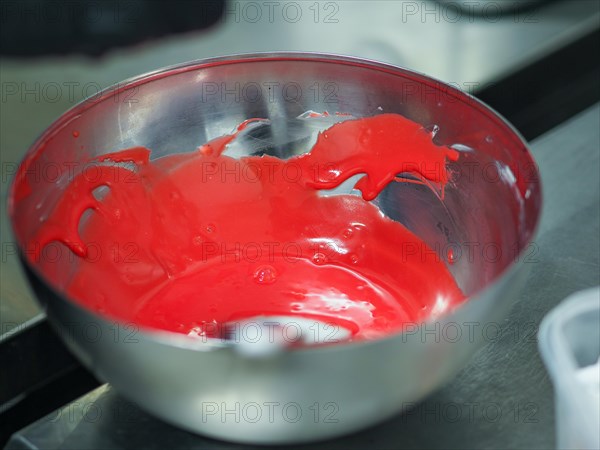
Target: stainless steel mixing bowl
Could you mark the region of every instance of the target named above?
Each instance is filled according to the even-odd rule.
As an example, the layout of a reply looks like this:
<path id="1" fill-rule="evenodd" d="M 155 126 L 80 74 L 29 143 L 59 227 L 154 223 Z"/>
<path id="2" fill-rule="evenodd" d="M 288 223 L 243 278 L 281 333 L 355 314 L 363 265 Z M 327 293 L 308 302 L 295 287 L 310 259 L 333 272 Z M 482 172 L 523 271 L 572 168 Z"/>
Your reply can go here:
<path id="1" fill-rule="evenodd" d="M 475 98 L 429 77 L 390 65 L 340 56 L 290 53 L 235 56 L 192 62 L 146 74 L 109 89 L 66 112 L 33 144 L 11 188 L 9 212 L 27 275 L 51 322 L 80 360 L 101 379 L 110 382 L 120 393 L 167 422 L 213 437 L 248 443 L 296 443 L 334 437 L 369 426 L 401 411 L 408 404 L 423 398 L 462 368 L 471 354 L 496 330 L 526 276 L 535 249 L 532 240 L 540 216 L 541 194 L 537 171 L 523 138 L 503 119 Z M 220 342 L 203 342 L 172 333 L 138 329 L 83 308 L 63 293 L 71 271 L 76 269 L 76 258 L 64 257 L 36 261 L 28 242 L 83 160 L 139 144 L 151 148 L 153 157 L 195 148 L 214 137 L 228 133 L 243 120 L 256 116 L 271 119 L 271 127 L 236 151 L 287 156 L 309 149 L 318 127 L 297 118 L 308 110 L 346 113 L 359 117 L 390 112 L 401 114 L 427 127 L 439 127 L 434 141 L 460 149 L 461 159 L 449 165 L 452 176 L 443 200 L 430 188 L 409 183 L 391 183 L 375 201 L 384 213 L 415 231 L 442 258 L 452 249 L 455 263 L 447 265 L 469 300 L 455 310 L 425 324 L 407 326 L 402 333 L 375 341 L 281 349 L 265 354 L 239 351 L 238 345 Z M 15 196 L 24 183 L 30 187 L 28 195 Z"/>

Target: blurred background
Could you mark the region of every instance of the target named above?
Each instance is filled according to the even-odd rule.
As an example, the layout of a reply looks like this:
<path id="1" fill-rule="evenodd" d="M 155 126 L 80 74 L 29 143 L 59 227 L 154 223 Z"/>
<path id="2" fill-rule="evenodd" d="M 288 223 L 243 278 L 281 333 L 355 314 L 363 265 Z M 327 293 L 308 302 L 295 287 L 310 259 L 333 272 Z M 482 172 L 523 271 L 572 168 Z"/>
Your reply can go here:
<path id="1" fill-rule="evenodd" d="M 0 158 L 1 162 L 0 225 L 1 256 L 0 267 L 0 322 L 3 339 L 30 328 L 39 334 L 29 338 L 43 340 L 46 350 L 51 347 L 53 337 L 47 337 L 44 321 L 22 274 L 6 216 L 6 199 L 9 182 L 29 145 L 56 118 L 79 101 L 129 77 L 185 61 L 230 54 L 281 51 L 322 52 L 350 55 L 386 62 L 428 74 L 478 96 L 508 118 L 527 139 L 532 139 L 598 101 L 598 52 L 600 9 L 598 0 L 466 1 L 402 1 L 398 0 L 276 1 L 186 1 L 118 0 L 114 1 L 2 0 L 0 14 Z M 75 364 L 68 355 L 60 357 L 43 370 Z M 80 391 L 90 384 L 84 380 Z"/>

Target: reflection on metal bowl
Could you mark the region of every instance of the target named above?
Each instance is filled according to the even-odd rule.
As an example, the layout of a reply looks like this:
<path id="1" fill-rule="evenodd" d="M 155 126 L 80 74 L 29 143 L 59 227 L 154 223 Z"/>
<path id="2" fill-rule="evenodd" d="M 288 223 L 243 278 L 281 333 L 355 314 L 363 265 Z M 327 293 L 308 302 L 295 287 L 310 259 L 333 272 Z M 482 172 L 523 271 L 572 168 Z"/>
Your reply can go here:
<path id="1" fill-rule="evenodd" d="M 469 300 L 448 314 L 380 340 L 323 346 L 285 347 L 271 353 L 242 351 L 233 343 L 194 340 L 178 334 L 144 329 L 128 337 L 129 326 L 86 309 L 65 295 L 63 289 L 73 268 L 69 261 L 53 267 L 51 275 L 34 262 L 26 244 L 46 210 L 64 193 L 65 183 L 48 184 L 26 167 L 12 186 L 9 211 L 26 270 L 36 294 L 73 352 L 100 378 L 111 383 L 120 393 L 167 422 L 208 436 L 245 443 L 298 443 L 330 438 L 364 428 L 400 412 L 407 403 L 418 401 L 458 372 L 484 339 L 482 328 L 503 318 L 526 275 L 525 263 L 539 219 L 542 196 L 537 171 L 524 141 L 510 125 L 481 102 L 454 88 L 420 74 L 384 64 L 340 56 L 290 53 L 236 56 L 199 61 L 160 70 L 120 84 L 76 106 L 57 120 L 32 146 L 25 161 L 62 166 L 132 146 L 148 146 L 155 157 L 189 149 L 228 132 L 247 118 L 264 117 L 271 121 L 269 152 L 285 157 L 298 152 L 315 133 L 296 119 L 307 110 L 337 112 L 363 117 L 383 113 L 398 113 L 426 127 L 438 126 L 435 143 L 460 149 L 462 157 L 448 166 L 454 175 L 442 201 L 429 189 L 409 183 L 392 183 L 373 201 L 389 217 L 402 223 L 440 254 L 452 247 L 455 261 L 448 268 Z M 243 95 L 215 95 L 212 89 L 237 89 L 250 83 L 262 89 L 261 97 Z M 66 332 L 75 324 L 94 327 L 93 336 Z M 25 181 L 31 187 L 27 198 L 16 198 L 15 193 Z M 281 87 L 294 82 L 294 99 Z M 72 134 L 74 127 L 80 133 L 74 145 Z M 247 146 L 247 153 L 258 151 Z"/>

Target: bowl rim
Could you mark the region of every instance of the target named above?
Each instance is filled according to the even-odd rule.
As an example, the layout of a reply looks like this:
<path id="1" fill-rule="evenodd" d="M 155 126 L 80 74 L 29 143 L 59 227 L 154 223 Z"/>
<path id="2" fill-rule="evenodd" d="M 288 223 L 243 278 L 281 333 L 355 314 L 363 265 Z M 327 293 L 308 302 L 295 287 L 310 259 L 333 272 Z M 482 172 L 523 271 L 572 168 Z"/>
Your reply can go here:
<path id="1" fill-rule="evenodd" d="M 538 168 L 526 140 L 510 122 L 494 109 L 471 94 L 429 75 L 401 66 L 366 58 L 330 53 L 294 51 L 279 51 L 275 52 L 259 52 L 232 54 L 193 60 L 166 66 L 137 75 L 111 85 L 88 97 L 83 99 L 63 113 L 49 125 L 32 143 L 21 160 L 18 169 L 35 160 L 34 155 L 43 150 L 43 142 L 50 138 L 66 125 L 89 109 L 113 96 L 140 85 L 197 69 L 236 64 L 280 61 L 333 63 L 365 68 L 412 79 L 421 84 L 426 83 L 438 90 L 443 87 L 446 95 L 451 95 L 491 119 L 497 121 L 508 130 L 510 137 L 526 150 L 527 157 L 534 163 L 539 202 L 539 209 L 529 238 L 524 244 L 523 248 L 506 267 L 501 270 L 488 285 L 468 296 L 465 301 L 436 319 L 428 319 L 417 324 L 419 328 L 451 317 L 500 283 L 521 266 L 523 253 L 538 235 L 542 213 L 543 199 L 542 185 Z M 7 194 L 7 209 L 10 226 L 17 246 L 21 262 L 63 302 L 106 325 L 110 323 L 128 324 L 133 323 L 106 315 L 102 315 L 83 306 L 55 288 L 29 259 L 23 255 L 22 245 L 15 232 L 14 209 L 14 200 L 18 171 L 11 181 Z M 140 336 L 144 339 L 160 344 L 198 351 L 229 350 L 236 345 L 225 343 L 218 339 L 208 339 L 201 341 L 176 332 L 151 328 L 138 325 Z M 284 352 L 318 352 L 354 348 L 395 340 L 404 334 L 402 330 L 373 340 L 345 341 L 331 344 L 291 347 L 286 347 Z"/>

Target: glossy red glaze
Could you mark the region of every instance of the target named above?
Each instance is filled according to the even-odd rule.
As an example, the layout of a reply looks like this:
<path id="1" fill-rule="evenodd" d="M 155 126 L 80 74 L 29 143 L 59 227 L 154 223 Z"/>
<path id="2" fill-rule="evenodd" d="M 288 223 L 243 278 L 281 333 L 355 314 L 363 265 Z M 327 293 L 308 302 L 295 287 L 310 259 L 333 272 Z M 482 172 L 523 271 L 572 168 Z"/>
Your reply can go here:
<path id="1" fill-rule="evenodd" d="M 422 321 L 460 303 L 464 298 L 442 258 L 422 258 L 423 252 L 405 252 L 408 247 L 427 245 L 402 225 L 384 216 L 370 201 L 402 171 L 444 186 L 448 179 L 446 160 L 458 160 L 458 152 L 432 143 L 432 133 L 398 114 L 385 114 L 341 122 L 320 133 L 311 152 L 285 160 L 269 156 L 233 158 L 227 156 L 227 145 L 254 120 L 244 122 L 234 134 L 217 138 L 191 153 L 176 154 L 150 161 L 151 150 L 139 147 L 108 154 L 94 160 L 99 174 L 92 179 L 83 172 L 74 177 L 36 235 L 30 239 L 40 249 L 54 241 L 61 242 L 80 258 L 65 290 L 69 296 L 88 308 L 139 325 L 184 333 L 207 334 L 207 326 L 259 316 L 302 316 L 340 325 L 352 331 L 354 340 L 375 338 L 399 331 L 404 323 Z M 363 195 L 324 195 L 323 190 L 334 188 L 355 174 L 364 174 L 355 185 Z M 16 193 L 17 199 L 28 195 L 26 191 Z"/>

